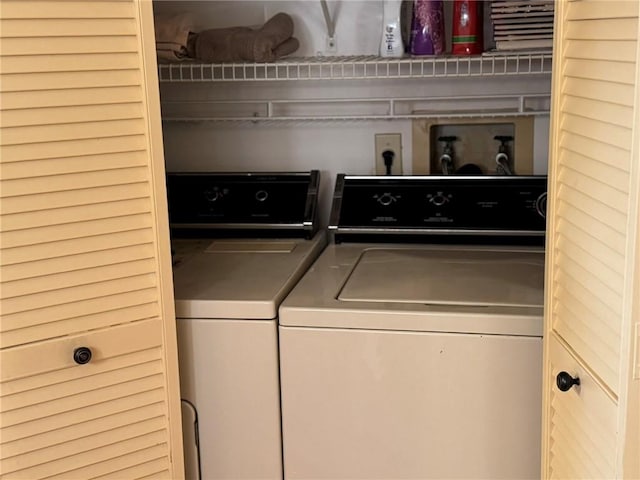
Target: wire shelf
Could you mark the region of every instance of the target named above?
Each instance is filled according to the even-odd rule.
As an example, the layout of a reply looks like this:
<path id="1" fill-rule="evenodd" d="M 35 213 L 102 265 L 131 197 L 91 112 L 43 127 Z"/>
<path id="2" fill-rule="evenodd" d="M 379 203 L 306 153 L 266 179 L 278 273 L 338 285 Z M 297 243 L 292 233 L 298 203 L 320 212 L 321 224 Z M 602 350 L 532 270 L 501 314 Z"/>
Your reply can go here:
<path id="1" fill-rule="evenodd" d="M 443 116 L 450 118 L 469 118 L 549 115 L 550 95 L 542 94 L 510 95 L 435 97 L 430 98 L 416 97 L 349 99 L 247 100 L 190 101 L 163 102 L 163 121 L 168 122 L 230 122 L 250 122 L 254 123 L 276 121 L 335 121 L 358 120 L 397 120 L 439 118 Z"/>
<path id="2" fill-rule="evenodd" d="M 373 56 L 319 57 L 296 57 L 285 59 L 272 63 L 244 63 L 210 64 L 187 63 L 171 64 L 159 64 L 159 81 L 164 82 L 203 82 L 327 80 L 421 78 L 440 77 L 468 77 L 514 75 L 543 75 L 551 73 L 552 56 L 549 51 L 529 53 L 486 53 L 482 55 L 463 56 L 411 57 L 396 59 L 390 59 Z"/>

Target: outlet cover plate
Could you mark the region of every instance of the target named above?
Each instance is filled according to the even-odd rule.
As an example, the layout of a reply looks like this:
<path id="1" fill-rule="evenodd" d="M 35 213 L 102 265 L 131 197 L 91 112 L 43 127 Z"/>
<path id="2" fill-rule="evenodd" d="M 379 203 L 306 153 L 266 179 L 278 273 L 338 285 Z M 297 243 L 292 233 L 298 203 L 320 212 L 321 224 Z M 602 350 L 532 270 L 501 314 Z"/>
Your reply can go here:
<path id="1" fill-rule="evenodd" d="M 402 175 L 402 139 L 400 133 L 387 133 L 383 134 L 375 134 L 375 175 L 386 175 L 386 167 L 384 163 L 384 159 L 382 153 L 387 150 L 390 150 L 394 152 L 393 162 L 391 168 L 391 175 Z"/>
<path id="2" fill-rule="evenodd" d="M 325 43 L 326 43 L 325 50 L 326 54 L 329 55 L 333 55 L 337 54 L 338 51 L 337 46 L 337 40 L 335 36 L 331 37 L 327 35 Z"/>

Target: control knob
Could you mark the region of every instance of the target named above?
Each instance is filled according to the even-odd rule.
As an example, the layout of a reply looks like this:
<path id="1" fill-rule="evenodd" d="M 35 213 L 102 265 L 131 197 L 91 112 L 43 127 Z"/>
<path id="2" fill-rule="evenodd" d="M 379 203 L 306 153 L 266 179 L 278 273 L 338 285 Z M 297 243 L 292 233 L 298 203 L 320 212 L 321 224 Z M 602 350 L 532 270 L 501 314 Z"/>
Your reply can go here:
<path id="1" fill-rule="evenodd" d="M 547 192 L 543 192 L 537 199 L 535 203 L 535 207 L 537 212 L 542 218 L 546 218 L 547 195 Z"/>
<path id="2" fill-rule="evenodd" d="M 383 206 L 387 206 L 396 201 L 397 201 L 397 198 L 395 197 L 390 193 L 383 193 L 383 194 L 377 197 L 377 201 Z"/>
<path id="3" fill-rule="evenodd" d="M 431 202 L 435 205 L 437 206 L 441 206 L 445 204 L 447 202 L 447 198 L 441 194 L 438 194 L 431 198 Z"/>
<path id="4" fill-rule="evenodd" d="M 442 206 L 449 202 L 451 197 L 451 195 L 445 195 L 445 194 L 441 192 L 437 192 L 436 194 L 431 194 L 427 195 L 427 198 L 429 202 L 438 207 Z"/>
<path id="5" fill-rule="evenodd" d="M 205 198 L 210 202 L 215 202 L 219 200 L 223 197 L 223 193 L 218 189 L 216 188 L 212 190 L 208 190 L 204 192 Z"/>
<path id="6" fill-rule="evenodd" d="M 256 192 L 255 197 L 257 201 L 262 202 L 266 201 L 269 195 L 267 191 L 263 190 L 260 190 Z"/>

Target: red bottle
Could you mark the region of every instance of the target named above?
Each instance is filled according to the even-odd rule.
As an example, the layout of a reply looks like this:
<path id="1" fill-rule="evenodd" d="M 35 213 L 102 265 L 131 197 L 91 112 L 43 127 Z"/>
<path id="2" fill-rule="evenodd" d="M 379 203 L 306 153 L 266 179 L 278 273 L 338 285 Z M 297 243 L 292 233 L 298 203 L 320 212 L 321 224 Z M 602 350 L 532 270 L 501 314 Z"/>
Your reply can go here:
<path id="1" fill-rule="evenodd" d="M 483 43 L 482 32 L 483 28 L 482 19 L 482 0 L 454 0 L 453 9 L 453 24 L 452 53 L 456 55 L 469 55 L 482 53 L 483 49 Z"/>

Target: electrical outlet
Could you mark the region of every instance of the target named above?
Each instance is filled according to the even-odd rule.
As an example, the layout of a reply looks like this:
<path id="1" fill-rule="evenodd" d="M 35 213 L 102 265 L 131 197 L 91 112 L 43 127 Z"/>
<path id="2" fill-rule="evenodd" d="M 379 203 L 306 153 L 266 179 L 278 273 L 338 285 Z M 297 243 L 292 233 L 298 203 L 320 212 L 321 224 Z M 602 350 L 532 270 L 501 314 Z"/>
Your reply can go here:
<path id="1" fill-rule="evenodd" d="M 375 134 L 375 171 L 376 175 L 387 175 L 387 167 L 385 164 L 385 157 L 390 155 L 384 152 L 392 152 L 391 175 L 402 175 L 402 141 L 400 133 L 393 133 L 389 134 Z"/>

